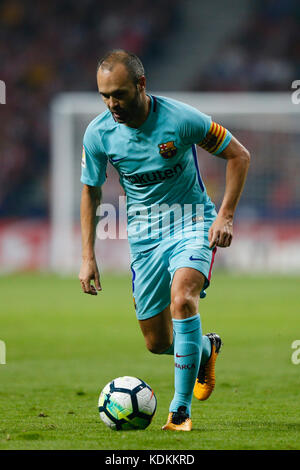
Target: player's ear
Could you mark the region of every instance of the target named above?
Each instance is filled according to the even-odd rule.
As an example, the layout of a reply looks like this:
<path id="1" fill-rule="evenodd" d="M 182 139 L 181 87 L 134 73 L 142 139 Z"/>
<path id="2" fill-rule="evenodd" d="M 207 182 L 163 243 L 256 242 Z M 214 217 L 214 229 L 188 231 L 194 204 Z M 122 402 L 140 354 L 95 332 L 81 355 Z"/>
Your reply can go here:
<path id="1" fill-rule="evenodd" d="M 138 81 L 138 89 L 141 91 L 145 91 L 146 85 L 146 80 L 145 76 L 141 76 Z"/>

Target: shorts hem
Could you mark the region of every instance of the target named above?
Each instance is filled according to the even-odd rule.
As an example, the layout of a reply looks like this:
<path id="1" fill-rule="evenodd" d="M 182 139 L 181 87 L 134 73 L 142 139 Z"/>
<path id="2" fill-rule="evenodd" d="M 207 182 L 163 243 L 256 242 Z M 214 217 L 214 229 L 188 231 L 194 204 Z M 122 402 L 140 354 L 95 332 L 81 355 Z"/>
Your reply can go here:
<path id="1" fill-rule="evenodd" d="M 151 318 L 159 314 L 169 305 L 170 305 L 170 302 L 169 302 L 164 305 L 164 306 L 159 309 L 156 309 L 147 314 L 147 316 L 143 315 L 143 318 L 139 318 L 142 316 L 138 314 L 136 314 L 138 320 L 146 320 Z"/>
<path id="2" fill-rule="evenodd" d="M 171 279 L 170 286 L 172 283 L 175 272 L 179 269 L 184 268 L 191 268 L 196 270 L 202 273 L 205 278 L 205 287 L 204 288 L 208 287 L 209 283 L 210 282 L 208 279 L 209 269 L 207 273 L 202 269 L 200 267 L 198 268 L 193 265 L 193 266 L 187 263 L 181 266 L 176 267 L 176 269 L 171 274 Z M 207 283 L 208 283 L 207 286 L 206 283 Z"/>

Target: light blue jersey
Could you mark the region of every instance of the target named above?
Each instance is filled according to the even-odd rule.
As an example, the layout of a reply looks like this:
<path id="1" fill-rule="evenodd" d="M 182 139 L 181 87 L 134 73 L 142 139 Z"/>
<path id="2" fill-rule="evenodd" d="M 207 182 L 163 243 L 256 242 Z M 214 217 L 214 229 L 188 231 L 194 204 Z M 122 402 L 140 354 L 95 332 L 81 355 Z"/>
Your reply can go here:
<path id="1" fill-rule="evenodd" d="M 174 204 L 183 207 L 192 207 L 191 212 L 195 214 L 195 204 L 202 207 L 201 218 L 210 225 L 216 214 L 214 205 L 208 196 L 199 171 L 195 144 L 197 144 L 216 155 L 222 152 L 231 140 L 230 132 L 212 121 L 210 117 L 190 106 L 175 100 L 159 96 L 151 96 L 151 109 L 145 122 L 138 128 L 132 128 L 115 121 L 110 111 L 105 111 L 94 119 L 87 128 L 84 137 L 81 182 L 91 186 L 100 186 L 106 181 L 106 168 L 109 161 L 120 174 L 120 182 L 126 193 L 128 221 L 128 237 L 132 254 L 156 245 L 163 237 L 163 232 L 158 229 L 158 219 L 154 210 L 150 215 L 137 210 L 140 204 L 150 210 L 157 204 L 165 209 L 166 215 L 170 216 L 170 209 Z M 169 223 L 176 232 L 178 226 L 175 222 Z M 190 223 L 194 222 L 198 218 L 190 217 Z"/>

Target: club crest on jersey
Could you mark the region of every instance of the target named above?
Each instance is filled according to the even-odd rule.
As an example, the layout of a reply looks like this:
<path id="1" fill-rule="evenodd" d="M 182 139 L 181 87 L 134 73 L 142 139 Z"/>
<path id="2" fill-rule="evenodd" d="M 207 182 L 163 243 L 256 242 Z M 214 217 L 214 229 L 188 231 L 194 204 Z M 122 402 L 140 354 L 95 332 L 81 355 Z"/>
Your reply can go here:
<path id="1" fill-rule="evenodd" d="M 174 141 L 170 141 L 170 142 L 163 143 L 158 145 L 160 153 L 162 157 L 167 159 L 172 157 L 176 155 L 177 151 L 177 149 L 174 143 Z"/>

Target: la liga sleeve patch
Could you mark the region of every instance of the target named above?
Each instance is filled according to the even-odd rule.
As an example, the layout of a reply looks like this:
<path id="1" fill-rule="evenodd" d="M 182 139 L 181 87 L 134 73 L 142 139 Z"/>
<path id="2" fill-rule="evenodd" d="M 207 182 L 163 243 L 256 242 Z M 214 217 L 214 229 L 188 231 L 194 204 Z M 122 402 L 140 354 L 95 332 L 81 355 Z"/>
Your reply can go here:
<path id="1" fill-rule="evenodd" d="M 86 155 L 84 145 L 82 151 L 81 166 L 84 168 L 86 168 Z"/>

